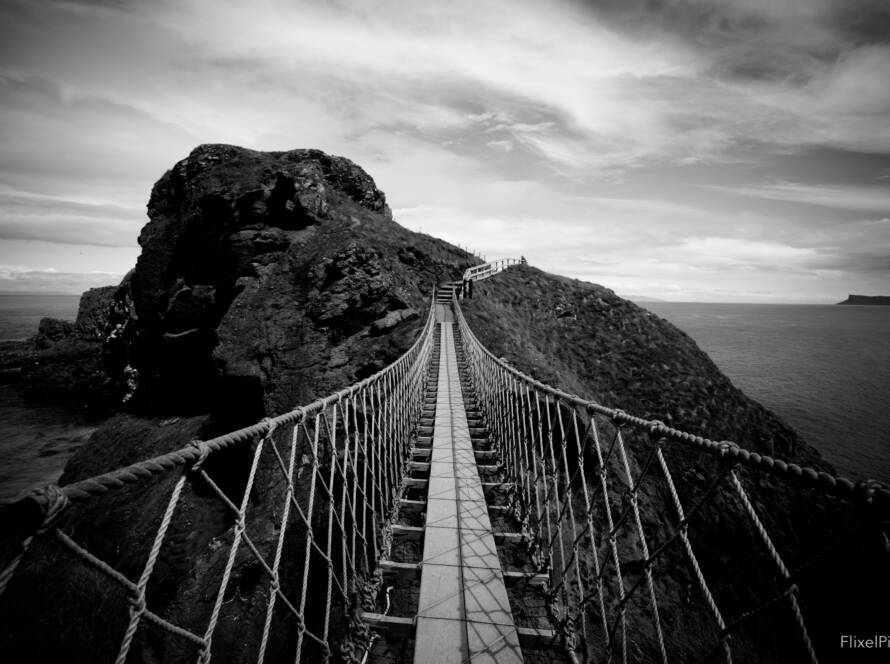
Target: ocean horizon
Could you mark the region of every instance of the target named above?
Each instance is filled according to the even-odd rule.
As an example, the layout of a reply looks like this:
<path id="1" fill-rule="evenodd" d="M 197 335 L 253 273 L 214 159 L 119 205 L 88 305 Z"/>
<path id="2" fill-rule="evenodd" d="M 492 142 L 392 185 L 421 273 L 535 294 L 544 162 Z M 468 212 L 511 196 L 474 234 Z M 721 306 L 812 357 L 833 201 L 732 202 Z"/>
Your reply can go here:
<path id="1" fill-rule="evenodd" d="M 890 307 L 862 305 L 648 302 L 640 305 L 689 334 L 725 375 L 744 393 L 778 415 L 842 474 L 853 480 L 874 479 L 890 485 L 890 407 L 890 346 L 885 342 L 890 331 Z"/>
<path id="2" fill-rule="evenodd" d="M 27 339 L 37 334 L 40 319 L 46 317 L 56 318 L 73 321 L 76 317 L 80 298 L 80 294 L 58 293 L 34 293 L 0 292 L 0 341 L 17 341 Z"/>

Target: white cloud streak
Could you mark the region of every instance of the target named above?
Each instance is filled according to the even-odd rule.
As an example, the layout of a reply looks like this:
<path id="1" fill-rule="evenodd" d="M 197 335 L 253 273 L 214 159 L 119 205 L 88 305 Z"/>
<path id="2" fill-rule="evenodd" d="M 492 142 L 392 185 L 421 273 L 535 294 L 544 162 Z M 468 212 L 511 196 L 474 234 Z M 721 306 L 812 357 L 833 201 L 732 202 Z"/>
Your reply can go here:
<path id="1" fill-rule="evenodd" d="M 24 293 L 54 293 L 79 294 L 90 288 L 119 284 L 123 275 L 119 274 L 102 272 L 81 272 L 75 273 L 61 272 L 54 269 L 35 270 L 27 266 L 5 265 L 0 264 L 0 291 Z"/>
<path id="2" fill-rule="evenodd" d="M 825 185 L 817 186 L 794 183 L 781 183 L 756 187 L 725 187 L 709 186 L 708 188 L 726 193 L 778 201 L 801 203 L 845 210 L 868 212 L 876 212 L 890 214 L 890 186 L 837 186 Z"/>
<path id="3" fill-rule="evenodd" d="M 152 3 L 53 2 L 40 7 L 14 0 L 0 10 L 0 193 L 0 237 L 6 241 L 120 247 L 120 258 L 132 251 L 151 183 L 198 142 L 230 142 L 258 149 L 315 147 L 352 158 L 374 176 L 405 224 L 491 254 L 523 253 L 555 271 L 630 283 L 685 287 L 689 292 L 743 290 L 743 276 L 788 293 L 824 289 L 829 268 L 863 285 L 882 269 L 879 253 L 890 249 L 884 226 L 865 222 L 886 217 L 887 191 L 873 184 L 796 183 L 796 172 L 751 175 L 773 154 L 818 147 L 890 153 L 890 87 L 878 84 L 890 65 L 888 43 L 858 43 L 831 24 L 837 2 L 743 0 L 682 4 L 654 18 L 643 3 L 629 2 L 618 11 L 656 21 L 665 29 L 646 32 L 579 5 L 554 0 L 432 3 L 385 0 L 372 4 L 217 0 L 164 1 Z M 708 163 L 736 168 L 737 185 L 688 182 L 678 192 L 629 190 L 641 168 L 673 172 Z M 773 208 L 739 206 L 745 198 Z"/>

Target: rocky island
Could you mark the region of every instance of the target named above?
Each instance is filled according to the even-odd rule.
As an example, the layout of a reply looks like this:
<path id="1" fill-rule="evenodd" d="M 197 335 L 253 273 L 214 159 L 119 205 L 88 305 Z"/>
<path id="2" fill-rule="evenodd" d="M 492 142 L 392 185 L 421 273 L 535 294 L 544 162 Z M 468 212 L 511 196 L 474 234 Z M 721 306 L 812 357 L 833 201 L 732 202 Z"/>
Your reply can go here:
<path id="1" fill-rule="evenodd" d="M 890 305 L 890 296 L 870 296 L 850 294 L 847 299 L 836 304 L 843 305 Z"/>
<path id="2" fill-rule="evenodd" d="M 117 411 L 69 461 L 60 483 L 74 482 L 244 426 L 343 388 L 385 367 L 409 347 L 421 327 L 435 283 L 457 278 L 479 259 L 452 245 L 394 222 L 385 196 L 366 172 L 348 160 L 310 149 L 263 153 L 227 145 L 202 145 L 160 178 L 152 192 L 137 265 L 118 287 L 93 299 L 106 302 L 101 323 L 89 317 L 102 379 L 90 378 Z M 833 469 L 783 422 L 735 388 L 687 334 L 606 288 L 519 266 L 481 283 L 464 308 L 469 324 L 496 355 L 553 386 L 716 440 L 729 439 L 750 450 L 831 473 Z M 812 638 L 830 653 L 836 633 L 881 633 L 883 616 L 857 601 L 863 587 L 890 590 L 884 543 L 869 536 L 810 561 L 810 556 L 850 527 L 851 509 L 827 495 L 765 476 L 743 473 L 743 481 L 775 545 L 796 575 Z M 113 659 L 128 615 L 128 598 L 106 592 L 93 573 L 55 542 L 39 540 L 0 600 L 0 653 L 28 653 L 30 660 L 85 662 Z M 726 468 L 699 453 L 670 448 L 678 489 L 682 495 L 709 499 L 689 522 L 689 533 L 718 602 L 734 617 L 782 586 L 747 527 L 744 514 L 727 486 L 710 484 Z M 155 612 L 180 626 L 205 624 L 235 524 L 230 512 L 196 480 L 187 482 L 180 505 L 186 522 L 172 528 L 145 599 Z M 68 509 L 65 528 L 95 554 L 132 579 L 138 577 L 173 479 L 163 477 L 145 487 L 129 486 Z M 231 588 L 219 617 L 213 662 L 255 661 L 253 646 L 262 627 L 268 582 L 247 553 L 233 563 Z M 671 652 L 701 654 L 708 617 L 693 601 L 694 574 L 677 546 L 658 563 L 656 588 Z M 737 661 L 785 662 L 801 657 L 787 633 L 795 629 L 785 603 L 750 617 L 732 634 Z M 251 540 L 263 550 L 273 546 L 277 536 L 276 507 L 284 492 L 274 468 L 259 467 L 260 484 L 270 496 L 258 496 L 251 522 Z M 130 661 L 194 662 L 194 645 L 157 630 L 139 630 Z M 246 451 L 235 447 L 208 458 L 205 471 L 233 496 L 244 492 Z M 671 510 L 669 491 L 655 483 L 641 495 L 642 520 L 658 542 L 671 537 L 662 515 Z M 656 658 L 658 634 L 643 631 L 633 635 L 633 662 Z M 268 650 L 266 661 L 286 661 L 295 635 L 284 631 Z M 642 460 L 650 441 L 643 436 L 629 443 Z M 624 560 L 629 574 L 643 574 L 639 560 Z M 64 340 L 71 331 L 51 332 Z"/>

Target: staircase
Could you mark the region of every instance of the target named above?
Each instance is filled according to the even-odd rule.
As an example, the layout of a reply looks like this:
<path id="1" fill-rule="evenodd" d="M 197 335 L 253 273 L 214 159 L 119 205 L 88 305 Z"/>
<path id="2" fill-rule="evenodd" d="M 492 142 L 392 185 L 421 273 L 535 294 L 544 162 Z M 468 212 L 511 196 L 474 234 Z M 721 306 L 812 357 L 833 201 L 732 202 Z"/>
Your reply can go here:
<path id="1" fill-rule="evenodd" d="M 449 307 L 456 292 L 459 293 L 462 287 L 463 283 L 461 280 L 457 280 L 443 283 L 439 285 L 436 290 L 436 303 L 444 306 Z"/>
<path id="2" fill-rule="evenodd" d="M 548 628 L 546 591 L 549 577 L 534 572 L 528 539 L 522 534 L 515 508 L 515 487 L 504 479 L 499 453 L 493 446 L 466 367 L 458 331 L 448 320 L 437 324 L 421 421 L 411 452 L 400 502 L 398 521 L 392 528 L 393 542 L 390 556 L 379 563 L 386 580 L 385 614 L 364 614 L 364 619 L 377 634 L 367 659 L 371 662 L 430 664 L 486 661 L 504 663 L 562 661 L 562 651 L 555 633 Z M 437 303 L 449 311 L 454 284 L 448 284 L 437 292 Z"/>

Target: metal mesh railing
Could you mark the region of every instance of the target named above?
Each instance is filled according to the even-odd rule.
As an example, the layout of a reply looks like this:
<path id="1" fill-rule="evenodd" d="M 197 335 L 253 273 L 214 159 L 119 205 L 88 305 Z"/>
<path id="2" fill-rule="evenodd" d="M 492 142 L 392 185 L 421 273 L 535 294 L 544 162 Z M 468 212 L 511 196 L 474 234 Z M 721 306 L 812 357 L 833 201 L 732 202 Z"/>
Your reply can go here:
<path id="1" fill-rule="evenodd" d="M 361 608 L 372 609 L 380 577 L 376 564 L 391 544 L 391 524 L 396 515 L 410 443 L 420 417 L 435 326 L 433 308 L 416 342 L 401 358 L 377 374 L 331 396 L 241 430 L 211 440 L 196 441 L 179 450 L 62 487 L 50 486 L 24 499 L 40 508 L 41 517 L 5 565 L 0 578 L 0 600 L 35 540 L 51 540 L 126 595 L 128 615 L 115 661 L 121 663 L 139 658 L 133 653 L 138 631 L 155 629 L 169 652 L 192 652 L 191 660 L 206 664 L 214 656 L 214 640 L 233 593 L 233 572 L 248 560 L 261 577 L 254 585 L 265 606 L 253 615 L 259 625 L 244 630 L 256 662 L 263 662 L 274 638 L 273 622 L 285 624 L 291 650 L 287 661 L 360 660 L 368 632 L 358 618 Z M 212 599 L 177 623 L 149 602 L 151 585 L 173 524 L 179 531 L 190 527 L 193 513 L 186 514 L 182 502 L 185 487 L 197 487 L 214 498 L 232 525 L 214 544 L 227 549 Z M 127 575 L 66 532 L 65 516 L 71 503 L 89 504 L 128 485 L 147 485 L 146 491 L 170 491 L 139 575 Z M 247 466 L 240 469 L 242 484 L 234 490 L 205 469 L 217 453 L 234 448 L 249 449 Z M 272 485 L 280 487 L 274 494 L 277 504 L 267 495 Z M 205 578 L 206 595 L 215 585 Z M 258 486 L 258 474 L 266 485 Z"/>
<path id="2" fill-rule="evenodd" d="M 861 523 L 874 524 L 875 510 L 887 517 L 890 493 L 878 484 L 857 483 L 753 453 L 730 442 L 715 442 L 560 391 L 523 374 L 489 352 L 473 334 L 455 298 L 454 305 L 468 373 L 502 464 L 502 482 L 512 492 L 511 509 L 527 538 L 537 572 L 549 575 L 550 622 L 561 632 L 570 655 L 589 661 L 709 661 L 716 657 L 731 663 L 734 651 L 733 637 L 757 615 L 775 609 L 782 640 L 798 643 L 781 645 L 793 660 L 816 661 L 816 652 L 802 612 L 797 583 L 802 570 L 850 534 L 834 534 L 809 561 L 797 561 L 793 572 L 765 526 L 759 506 L 752 500 L 748 475 L 772 481 L 796 480 L 795 490 L 838 496 Z M 748 589 L 743 578 L 721 579 L 721 561 L 731 556 L 738 567 L 760 566 Z M 750 551 L 719 552 L 721 536 L 740 542 L 746 532 Z M 697 519 L 713 530 L 692 537 L 692 526 Z M 742 660 L 759 661 L 749 648 Z M 707 557 L 696 552 L 708 547 Z"/>

